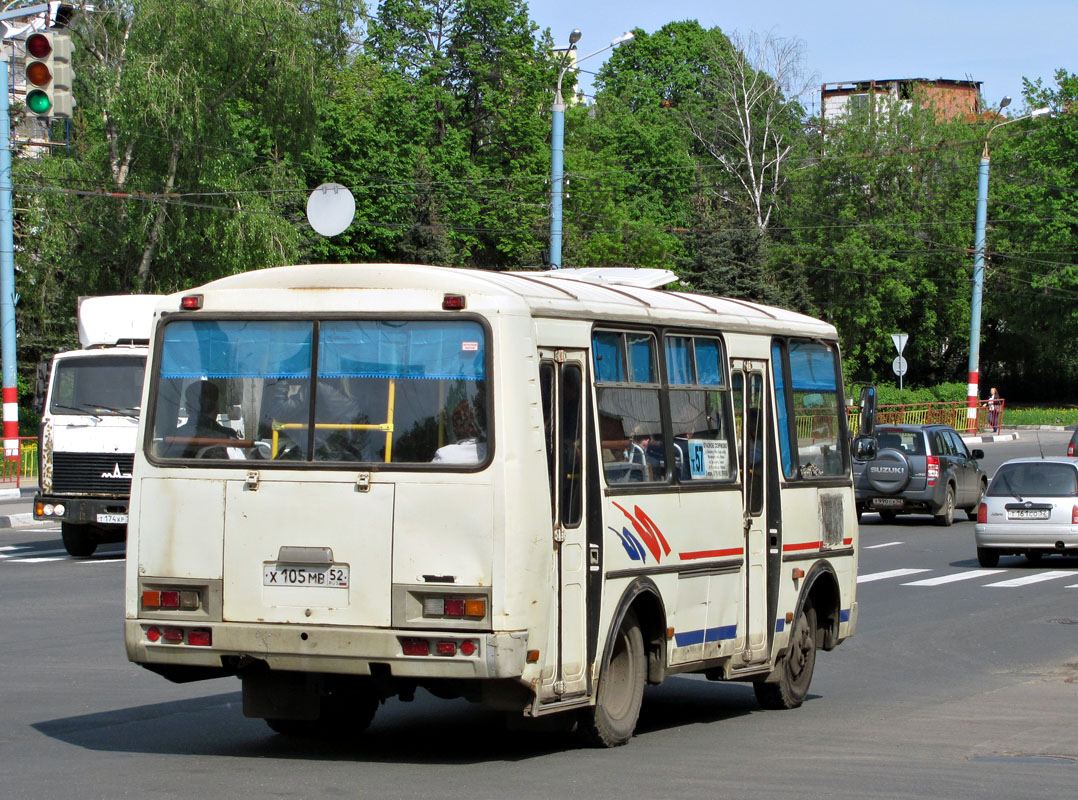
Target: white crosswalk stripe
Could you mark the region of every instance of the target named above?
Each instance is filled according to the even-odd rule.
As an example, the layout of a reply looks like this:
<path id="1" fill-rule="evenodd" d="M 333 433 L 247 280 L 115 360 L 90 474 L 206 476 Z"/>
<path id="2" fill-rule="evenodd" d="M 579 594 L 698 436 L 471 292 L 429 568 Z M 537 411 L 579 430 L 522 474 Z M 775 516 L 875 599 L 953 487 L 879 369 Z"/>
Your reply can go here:
<path id="1" fill-rule="evenodd" d="M 889 542 L 875 545 L 867 546 L 863 548 L 867 550 L 884 548 L 902 545 L 905 542 L 896 541 L 892 541 L 894 542 Z"/>
<path id="2" fill-rule="evenodd" d="M 859 575 L 857 579 L 858 584 L 899 577 L 931 571 L 928 569 L 896 569 L 883 572 L 864 575 Z"/>
<path id="3" fill-rule="evenodd" d="M 1000 569 L 983 569 L 981 570 L 973 570 L 945 575 L 902 584 L 906 586 L 936 586 L 966 580 L 970 580 L 1006 572 L 1006 570 Z"/>
<path id="4" fill-rule="evenodd" d="M 1023 576 L 1017 578 L 995 583 L 986 584 L 986 587 L 997 588 L 1013 588 L 1051 580 L 1066 578 L 1071 578 L 1076 574 L 1072 571 L 1050 571 Z"/>

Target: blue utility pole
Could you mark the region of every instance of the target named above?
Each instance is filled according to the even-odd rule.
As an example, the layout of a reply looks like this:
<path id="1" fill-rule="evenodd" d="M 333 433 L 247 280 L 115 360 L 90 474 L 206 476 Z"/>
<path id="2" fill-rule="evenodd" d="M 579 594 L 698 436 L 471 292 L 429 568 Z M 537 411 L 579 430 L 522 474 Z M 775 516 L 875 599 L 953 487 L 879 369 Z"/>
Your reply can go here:
<path id="1" fill-rule="evenodd" d="M 5 46 L 0 48 L 0 355 L 2 359 L 2 396 L 4 449 L 5 457 L 17 457 L 19 453 L 16 360 L 15 290 L 13 248 L 13 200 L 9 87 L 9 58 Z"/>
<path id="2" fill-rule="evenodd" d="M 563 79 L 567 71 L 582 61 L 633 39 L 633 33 L 627 32 L 604 47 L 578 59 L 573 59 L 576 43 L 581 37 L 581 31 L 575 28 L 570 35 L 570 45 L 566 52 L 559 72 L 554 102 L 552 106 L 551 185 L 550 248 L 549 265 L 552 270 L 562 268 L 562 212 L 564 177 L 564 116 L 566 107 L 562 93 Z"/>

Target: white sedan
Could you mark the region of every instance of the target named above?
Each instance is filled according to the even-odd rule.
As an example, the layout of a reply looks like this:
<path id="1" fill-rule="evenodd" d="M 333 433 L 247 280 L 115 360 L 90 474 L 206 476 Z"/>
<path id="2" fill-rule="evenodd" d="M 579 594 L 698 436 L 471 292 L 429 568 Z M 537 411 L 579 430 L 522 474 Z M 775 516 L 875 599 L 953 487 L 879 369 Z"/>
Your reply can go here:
<path id="1" fill-rule="evenodd" d="M 998 468 L 978 509 L 975 537 L 978 561 L 982 567 L 996 567 L 1002 554 L 1024 554 L 1029 560 L 1037 560 L 1047 554 L 1078 554 L 1078 458 L 1050 457 L 1046 458 L 1024 458 L 1007 461 Z"/>

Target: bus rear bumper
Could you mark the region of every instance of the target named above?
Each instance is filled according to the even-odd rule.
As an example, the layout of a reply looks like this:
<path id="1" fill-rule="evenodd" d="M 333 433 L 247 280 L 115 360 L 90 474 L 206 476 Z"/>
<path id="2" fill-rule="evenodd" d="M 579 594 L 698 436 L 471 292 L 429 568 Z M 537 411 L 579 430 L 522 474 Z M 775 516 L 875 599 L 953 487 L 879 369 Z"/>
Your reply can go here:
<path id="1" fill-rule="evenodd" d="M 238 673 L 247 665 L 261 663 L 276 671 L 361 675 L 389 672 L 392 677 L 419 679 L 522 679 L 526 668 L 527 631 L 484 633 L 432 631 L 412 631 L 308 626 L 129 619 L 125 621 L 125 641 L 129 660 L 175 680 L 192 680 L 185 674 L 209 678 Z"/>

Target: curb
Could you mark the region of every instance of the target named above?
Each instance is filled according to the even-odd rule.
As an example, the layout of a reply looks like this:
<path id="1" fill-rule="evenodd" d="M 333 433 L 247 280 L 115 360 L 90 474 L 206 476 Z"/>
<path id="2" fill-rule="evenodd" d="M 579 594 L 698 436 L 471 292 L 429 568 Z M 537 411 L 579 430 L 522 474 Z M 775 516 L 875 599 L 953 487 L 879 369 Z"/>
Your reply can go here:
<path id="1" fill-rule="evenodd" d="M 1018 440 L 1020 437 L 1018 431 L 1002 434 L 996 434 L 965 436 L 961 437 L 965 443 L 970 444 Z"/>
<path id="2" fill-rule="evenodd" d="M 32 512 L 19 513 L 8 515 L 0 515 L 0 529 L 20 527 L 33 524 L 37 522 L 44 524 L 44 520 L 39 521 L 35 520 Z"/>

